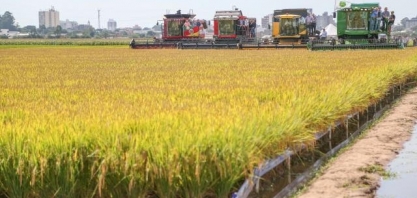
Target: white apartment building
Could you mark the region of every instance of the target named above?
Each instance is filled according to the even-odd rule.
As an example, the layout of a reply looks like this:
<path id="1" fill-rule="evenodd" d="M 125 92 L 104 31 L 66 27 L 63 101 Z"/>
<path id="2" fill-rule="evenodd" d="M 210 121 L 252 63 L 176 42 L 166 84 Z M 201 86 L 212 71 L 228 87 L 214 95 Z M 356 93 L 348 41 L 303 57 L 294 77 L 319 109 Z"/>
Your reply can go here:
<path id="1" fill-rule="evenodd" d="M 46 11 L 39 11 L 39 27 L 43 25 L 45 25 L 46 28 L 53 27 L 58 27 L 56 26 L 60 25 L 59 14 L 60 13 L 53 8 L 55 7 L 52 7 L 52 8 Z"/>
<path id="2" fill-rule="evenodd" d="M 322 15 L 318 15 L 316 18 L 316 29 L 319 30 L 320 30 L 326 27 L 330 24 L 336 25 L 335 21 L 334 23 L 333 15 L 331 12 L 330 16 L 328 12 L 324 12 Z"/>
<path id="3" fill-rule="evenodd" d="M 107 29 L 110 31 L 115 31 L 117 28 L 117 22 L 115 20 L 111 19 L 110 18 L 107 24 Z"/>
<path id="4" fill-rule="evenodd" d="M 78 25 L 79 24 L 75 21 L 69 21 L 67 18 L 66 21 L 60 21 L 60 24 L 63 30 L 64 29 L 68 30 L 71 29 L 76 29 Z"/>
<path id="5" fill-rule="evenodd" d="M 417 26 L 417 17 L 416 17 L 414 18 L 413 18 L 406 20 L 405 24 L 405 28 L 412 28 L 416 26 Z"/>
<path id="6" fill-rule="evenodd" d="M 265 16 L 261 19 L 261 27 L 266 29 L 270 26 L 267 25 L 272 25 L 273 19 L 272 21 L 273 17 L 273 14 L 269 14 Z"/>

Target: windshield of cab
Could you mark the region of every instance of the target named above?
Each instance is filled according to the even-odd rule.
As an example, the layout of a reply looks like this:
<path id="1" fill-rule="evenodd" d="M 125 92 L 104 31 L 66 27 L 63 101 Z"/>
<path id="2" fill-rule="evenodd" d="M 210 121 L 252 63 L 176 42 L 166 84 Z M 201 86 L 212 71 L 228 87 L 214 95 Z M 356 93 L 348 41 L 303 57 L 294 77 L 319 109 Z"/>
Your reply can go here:
<path id="1" fill-rule="evenodd" d="M 181 28 L 180 30 L 181 25 L 181 21 L 179 20 L 168 20 L 167 23 L 168 21 L 167 30 L 168 36 L 179 36 L 183 35 L 181 33 Z"/>
<path id="2" fill-rule="evenodd" d="M 280 35 L 283 36 L 291 36 L 298 35 L 299 33 L 299 18 L 281 18 L 280 21 L 281 26 L 280 31 Z"/>
<path id="3" fill-rule="evenodd" d="M 346 22 L 347 24 L 347 30 L 368 30 L 368 12 L 366 11 L 350 11 L 352 12 L 347 12 Z"/>
<path id="4" fill-rule="evenodd" d="M 219 34 L 222 35 L 230 35 L 234 34 L 234 21 L 232 20 L 219 20 L 218 24 L 219 28 Z"/>

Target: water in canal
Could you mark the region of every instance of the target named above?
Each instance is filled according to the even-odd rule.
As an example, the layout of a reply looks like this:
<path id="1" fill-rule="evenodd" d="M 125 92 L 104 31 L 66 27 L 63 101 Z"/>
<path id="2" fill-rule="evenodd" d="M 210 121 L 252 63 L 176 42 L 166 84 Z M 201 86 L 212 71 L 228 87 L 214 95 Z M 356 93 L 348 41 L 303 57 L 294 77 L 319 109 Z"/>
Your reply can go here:
<path id="1" fill-rule="evenodd" d="M 388 164 L 388 169 L 391 173 L 395 173 L 395 177 L 382 180 L 380 188 L 377 191 L 377 198 L 417 198 L 417 125 L 416 125 L 413 132 L 412 136 L 410 140 L 404 144 L 404 148 L 399 154 L 393 161 Z"/>

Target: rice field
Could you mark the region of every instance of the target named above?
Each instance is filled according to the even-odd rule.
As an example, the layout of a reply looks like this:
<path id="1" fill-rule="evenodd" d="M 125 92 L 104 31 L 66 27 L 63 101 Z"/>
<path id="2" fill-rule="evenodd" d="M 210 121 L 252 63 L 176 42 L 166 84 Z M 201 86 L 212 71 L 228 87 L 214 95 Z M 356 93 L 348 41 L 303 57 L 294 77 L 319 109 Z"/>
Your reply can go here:
<path id="1" fill-rule="evenodd" d="M 182 50 L 130 50 L 128 46 L 116 47 L 44 46 L 40 47 L 2 46 L 0 50 L 0 196 L 11 197 L 226 197 L 236 190 L 244 179 L 252 174 L 253 169 L 264 161 L 301 142 L 314 146 L 314 133 L 328 126 L 352 112 L 364 109 L 383 96 L 389 87 L 408 78 L 417 76 L 417 49 L 377 51 L 356 51 L 310 52 L 306 50 L 263 50 L 259 51 L 219 50 L 190 51 Z"/>

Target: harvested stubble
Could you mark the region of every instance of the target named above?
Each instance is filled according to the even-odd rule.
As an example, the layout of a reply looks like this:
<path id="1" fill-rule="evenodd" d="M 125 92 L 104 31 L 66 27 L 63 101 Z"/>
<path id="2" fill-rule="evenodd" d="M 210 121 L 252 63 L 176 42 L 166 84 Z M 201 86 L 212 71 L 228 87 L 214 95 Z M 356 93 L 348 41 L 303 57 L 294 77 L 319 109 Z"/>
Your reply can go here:
<path id="1" fill-rule="evenodd" d="M 0 194 L 12 197 L 153 197 L 226 197 L 265 159 L 278 155 L 285 149 L 301 142 L 312 143 L 314 133 L 353 111 L 360 110 L 380 98 L 390 86 L 416 74 L 416 50 L 314 52 L 289 50 L 269 51 L 226 51 L 132 50 L 124 48 L 55 47 L 29 48 L 11 48 L 3 47 L 0 52 Z"/>

